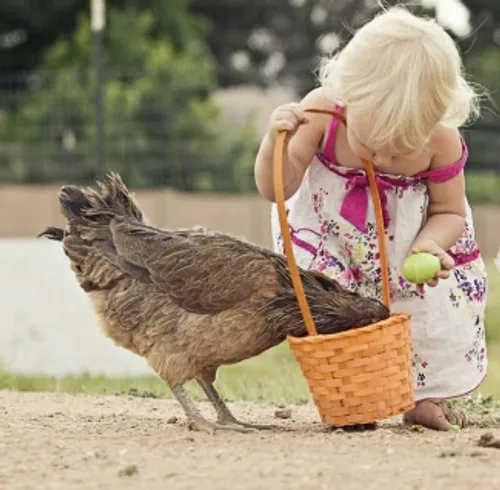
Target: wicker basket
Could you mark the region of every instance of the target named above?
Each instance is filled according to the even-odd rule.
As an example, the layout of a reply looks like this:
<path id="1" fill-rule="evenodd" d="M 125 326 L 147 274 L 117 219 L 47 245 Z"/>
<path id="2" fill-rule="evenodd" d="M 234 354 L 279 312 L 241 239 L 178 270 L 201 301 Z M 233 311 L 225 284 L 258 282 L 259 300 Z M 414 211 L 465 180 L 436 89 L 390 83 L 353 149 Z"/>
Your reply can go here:
<path id="1" fill-rule="evenodd" d="M 402 314 L 393 316 L 387 320 L 370 326 L 333 335 L 321 335 L 302 338 L 289 337 L 289 343 L 307 381 L 314 401 L 324 423 L 334 426 L 345 426 L 355 424 L 364 424 L 384 419 L 411 409 L 413 405 L 413 385 L 410 381 L 409 367 L 411 363 L 409 331 L 409 315 Z"/>
<path id="2" fill-rule="evenodd" d="M 338 427 L 361 424 L 369 424 L 404 412 L 414 407 L 414 391 L 411 366 L 412 356 L 410 337 L 410 314 L 404 313 L 394 314 L 388 319 L 378 323 L 332 335 L 318 335 L 307 302 L 294 257 L 285 210 L 283 182 L 283 155 L 286 137 L 286 132 L 281 132 L 277 141 L 274 158 L 274 185 L 281 230 L 286 254 L 297 297 L 309 336 L 301 338 L 288 337 L 288 341 L 305 377 L 322 421 L 326 424 Z M 365 161 L 365 168 L 370 182 L 376 217 L 380 254 L 384 303 L 390 308 L 390 292 L 385 235 L 379 194 L 372 163 Z M 345 122 L 343 116 L 332 111 L 309 109 L 308 112 L 323 113 L 339 117 Z"/>

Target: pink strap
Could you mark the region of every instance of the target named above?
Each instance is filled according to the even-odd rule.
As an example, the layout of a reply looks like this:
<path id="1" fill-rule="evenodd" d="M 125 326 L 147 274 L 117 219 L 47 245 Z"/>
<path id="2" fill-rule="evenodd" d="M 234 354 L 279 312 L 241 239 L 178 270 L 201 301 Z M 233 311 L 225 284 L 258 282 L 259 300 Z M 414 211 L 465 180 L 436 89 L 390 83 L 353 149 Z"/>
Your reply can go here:
<path id="1" fill-rule="evenodd" d="M 337 134 L 337 130 L 340 123 L 340 119 L 334 116 L 331 121 L 329 128 L 324 150 L 323 154 L 331 163 L 335 162 L 335 143 Z M 334 110 L 341 113 L 343 112 L 343 108 L 335 103 Z"/>
<path id="2" fill-rule="evenodd" d="M 463 137 L 461 137 L 462 147 L 462 155 L 459 160 L 447 166 L 434 169 L 423 172 L 419 174 L 419 177 L 423 177 L 433 183 L 443 183 L 450 180 L 460 174 L 464 168 L 466 163 L 468 159 L 468 148 L 465 141 Z"/>

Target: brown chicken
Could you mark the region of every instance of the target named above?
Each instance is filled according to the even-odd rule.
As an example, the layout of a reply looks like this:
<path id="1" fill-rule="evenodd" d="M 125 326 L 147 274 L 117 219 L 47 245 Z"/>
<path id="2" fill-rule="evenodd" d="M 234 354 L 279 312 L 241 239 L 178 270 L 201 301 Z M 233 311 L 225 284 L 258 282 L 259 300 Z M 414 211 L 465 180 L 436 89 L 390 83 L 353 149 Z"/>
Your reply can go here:
<path id="1" fill-rule="evenodd" d="M 288 335 L 300 337 L 307 335 L 285 258 L 266 249 L 225 234 L 201 229 L 170 231 L 158 229 L 147 225 L 136 202 L 118 175 L 111 172 L 97 189 L 63 186 L 59 194 L 60 209 L 66 220 L 65 229 L 49 227 L 39 235 L 61 242 L 81 288 L 88 294 L 103 330 L 116 344 L 146 358 L 149 365 L 168 385 L 185 412 L 192 428 L 211 432 L 219 428 L 244 431 L 265 427 L 240 422 L 233 416 L 213 386 L 219 366 L 236 363 L 257 355 L 283 342 Z M 328 334 L 362 326 L 388 318 L 390 312 L 382 303 L 348 291 L 335 282 L 318 273 L 301 270 L 301 277 L 318 333 Z M 203 417 L 183 387 L 184 382 L 195 379 L 217 411 L 217 423 L 212 423 Z"/>

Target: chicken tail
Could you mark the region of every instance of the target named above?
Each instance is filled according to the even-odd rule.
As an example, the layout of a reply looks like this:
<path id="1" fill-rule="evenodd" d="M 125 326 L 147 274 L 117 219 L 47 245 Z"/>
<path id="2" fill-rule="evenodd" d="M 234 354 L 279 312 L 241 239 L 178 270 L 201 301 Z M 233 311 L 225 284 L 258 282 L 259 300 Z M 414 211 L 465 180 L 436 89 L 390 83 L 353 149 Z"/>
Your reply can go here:
<path id="1" fill-rule="evenodd" d="M 109 172 L 104 182 L 98 182 L 98 190 L 89 187 L 85 188 L 80 188 L 73 185 L 67 185 L 62 187 L 59 194 L 59 203 L 63 214 L 69 221 L 83 224 L 108 225 L 114 217 L 122 217 L 131 218 L 140 222 L 144 221 L 142 213 L 133 197 L 119 175 L 114 172 Z"/>
<path id="2" fill-rule="evenodd" d="M 60 209 L 66 221 L 64 229 L 49 226 L 37 236 L 62 242 L 64 252 L 70 260 L 70 264 L 82 289 L 87 292 L 98 291 L 106 291 L 113 288 L 124 276 L 130 275 L 141 280 L 148 280 L 148 275 L 145 271 L 125 262 L 118 255 L 114 246 L 110 225 L 113 220 L 120 219 L 134 223 L 142 222 L 142 213 L 118 174 L 109 173 L 104 182 L 99 182 L 97 189 L 79 187 L 72 185 L 66 185 L 61 188 L 58 196 Z"/>

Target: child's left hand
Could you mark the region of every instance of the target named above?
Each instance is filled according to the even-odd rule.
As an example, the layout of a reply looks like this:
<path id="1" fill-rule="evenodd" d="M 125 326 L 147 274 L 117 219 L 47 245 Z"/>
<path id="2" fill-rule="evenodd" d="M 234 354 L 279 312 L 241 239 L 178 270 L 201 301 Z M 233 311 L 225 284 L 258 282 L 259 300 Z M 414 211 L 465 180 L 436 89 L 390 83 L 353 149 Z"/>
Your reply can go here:
<path id="1" fill-rule="evenodd" d="M 439 279 L 447 279 L 450 275 L 450 271 L 455 267 L 455 263 L 452 257 L 447 253 L 435 242 L 431 240 L 419 241 L 417 240 L 414 244 L 411 250 L 411 253 L 425 252 L 430 253 L 436 256 L 440 259 L 442 268 L 434 278 L 426 282 L 427 285 L 433 287 L 437 286 Z"/>

